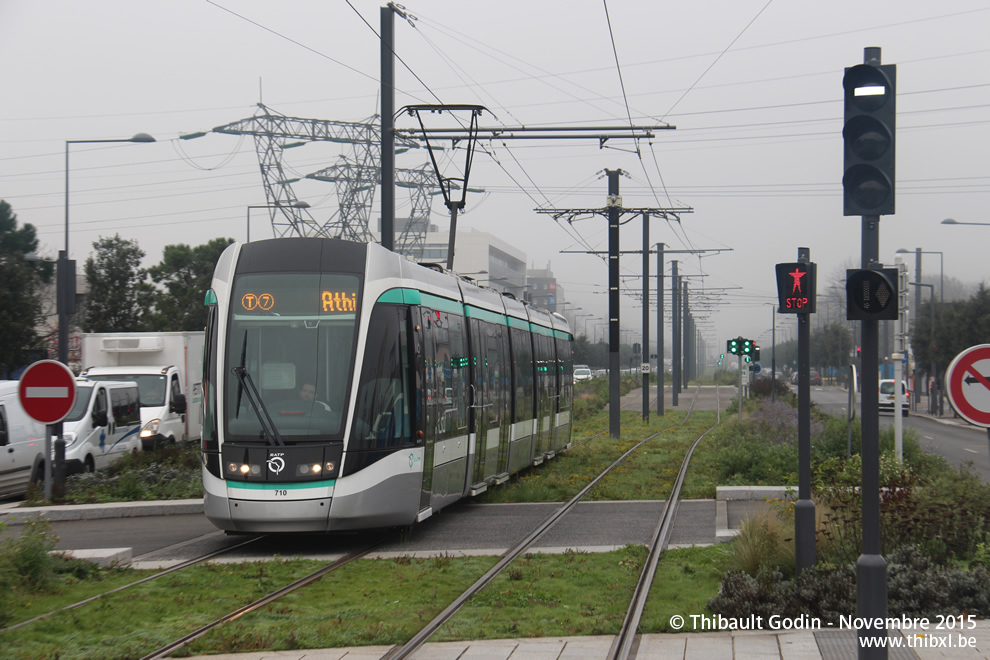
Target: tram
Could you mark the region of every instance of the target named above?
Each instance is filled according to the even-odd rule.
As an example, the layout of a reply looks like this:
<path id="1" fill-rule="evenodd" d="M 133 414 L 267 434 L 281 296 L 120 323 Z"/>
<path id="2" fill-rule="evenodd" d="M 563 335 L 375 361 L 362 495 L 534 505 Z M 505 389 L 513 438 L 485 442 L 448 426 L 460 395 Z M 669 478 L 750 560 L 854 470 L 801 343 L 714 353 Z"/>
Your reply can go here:
<path id="1" fill-rule="evenodd" d="M 570 446 L 573 390 L 572 334 L 565 319 L 443 270 L 417 264 L 378 245 L 319 238 L 283 238 L 229 246 L 220 256 L 206 301 L 208 312 L 204 358 L 203 478 L 206 516 L 215 526 L 230 533 L 326 532 L 407 525 L 423 520 L 461 498 L 477 495 Z"/>

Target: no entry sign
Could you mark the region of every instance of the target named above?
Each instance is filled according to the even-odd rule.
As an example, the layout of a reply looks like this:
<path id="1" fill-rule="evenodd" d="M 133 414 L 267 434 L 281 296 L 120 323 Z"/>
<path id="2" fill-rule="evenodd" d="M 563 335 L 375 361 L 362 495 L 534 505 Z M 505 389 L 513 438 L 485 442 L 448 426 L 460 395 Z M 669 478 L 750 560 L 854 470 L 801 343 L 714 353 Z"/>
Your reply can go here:
<path id="1" fill-rule="evenodd" d="M 24 410 L 32 419 L 45 424 L 54 424 L 63 420 L 71 409 L 75 398 L 75 378 L 71 371 L 62 363 L 52 360 L 43 360 L 32 364 L 24 371 L 19 384 L 19 399 Z"/>
<path id="2" fill-rule="evenodd" d="M 946 371 L 945 380 L 950 403 L 959 415 L 974 425 L 990 427 L 990 344 L 983 344 L 968 348 L 955 357 Z"/>

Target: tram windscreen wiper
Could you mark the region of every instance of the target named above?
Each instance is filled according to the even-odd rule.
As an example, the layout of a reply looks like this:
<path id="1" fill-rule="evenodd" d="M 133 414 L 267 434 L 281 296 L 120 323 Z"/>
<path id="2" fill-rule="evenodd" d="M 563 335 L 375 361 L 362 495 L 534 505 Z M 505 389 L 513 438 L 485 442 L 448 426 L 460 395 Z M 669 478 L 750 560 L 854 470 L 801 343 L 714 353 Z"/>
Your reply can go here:
<path id="1" fill-rule="evenodd" d="M 236 399 L 236 404 L 234 414 L 236 419 L 239 415 L 242 394 L 244 389 L 243 380 L 239 378 L 239 382 Z M 241 354 L 240 369 L 244 370 L 246 361 L 246 350 L 248 335 L 248 331 L 245 329 Z"/>
<path id="2" fill-rule="evenodd" d="M 286 446 L 267 410 L 264 405 L 251 377 L 243 366 L 233 368 L 232 371 L 237 378 L 257 416 L 263 432 L 270 444 Z"/>

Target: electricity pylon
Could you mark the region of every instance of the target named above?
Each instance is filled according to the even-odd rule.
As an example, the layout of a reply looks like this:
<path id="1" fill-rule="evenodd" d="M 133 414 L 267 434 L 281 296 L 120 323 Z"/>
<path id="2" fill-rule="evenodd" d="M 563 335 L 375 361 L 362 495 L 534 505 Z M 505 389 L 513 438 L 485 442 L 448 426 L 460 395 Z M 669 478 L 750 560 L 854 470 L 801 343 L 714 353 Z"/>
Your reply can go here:
<path id="1" fill-rule="evenodd" d="M 274 232 L 279 237 L 292 235 L 329 237 L 364 242 L 373 242 L 369 224 L 369 215 L 375 188 L 380 181 L 379 165 L 381 154 L 381 139 L 378 117 L 372 117 L 364 122 L 346 122 L 285 116 L 259 103 L 257 113 L 252 117 L 214 128 L 212 132 L 237 135 L 252 135 L 254 139 Z M 316 140 L 350 145 L 351 152 L 337 173 L 330 173 L 322 177 L 310 174 L 308 178 L 331 180 L 338 184 L 339 212 L 322 223 L 314 219 L 307 209 L 293 204 L 298 201 L 291 185 L 300 179 L 288 176 L 282 162 L 282 151 Z M 420 254 L 425 236 L 406 235 L 428 225 L 429 193 L 424 193 L 414 203 L 414 210 L 426 216 L 427 223 L 410 222 L 404 234 L 407 244 L 418 245 Z M 417 148 L 416 140 L 396 138 L 396 146 L 400 149 Z M 408 183 L 418 181 L 415 169 L 404 172 Z M 424 212 L 422 199 L 427 200 Z"/>

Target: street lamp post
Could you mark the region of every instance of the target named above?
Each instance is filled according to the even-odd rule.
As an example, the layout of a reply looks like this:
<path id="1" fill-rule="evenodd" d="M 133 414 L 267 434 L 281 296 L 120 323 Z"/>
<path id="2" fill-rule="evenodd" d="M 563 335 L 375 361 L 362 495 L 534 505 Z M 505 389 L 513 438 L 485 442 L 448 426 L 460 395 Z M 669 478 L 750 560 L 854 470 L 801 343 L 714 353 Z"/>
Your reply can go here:
<path id="1" fill-rule="evenodd" d="M 939 297 L 940 307 L 944 302 L 944 269 L 943 252 L 939 251 L 928 251 L 918 248 L 913 251 L 902 248 L 896 251 L 897 254 L 911 254 L 912 252 L 919 255 L 928 254 L 935 254 L 939 255 L 940 261 L 940 274 Z M 984 224 L 982 223 L 948 223 L 951 224 Z M 918 271 L 920 276 L 920 268 L 919 266 Z M 920 278 L 916 280 L 920 282 Z"/>
<path id="2" fill-rule="evenodd" d="M 58 257 L 56 288 L 58 323 L 58 360 L 68 366 L 69 316 L 75 312 L 75 262 L 69 260 L 69 213 L 70 203 L 69 166 L 70 146 L 74 144 L 119 143 L 125 142 L 138 143 L 149 143 L 156 142 L 155 138 L 146 133 L 138 133 L 130 138 L 69 140 L 65 141 L 65 192 L 64 251 L 60 251 Z"/>
<path id="3" fill-rule="evenodd" d="M 921 283 L 908 283 L 919 287 L 925 287 L 930 289 L 930 296 L 931 316 L 930 321 L 931 325 L 930 330 L 930 360 L 931 376 L 935 378 L 937 383 L 937 377 L 934 353 L 935 337 L 935 306 L 934 285 Z M 932 388 L 929 384 L 928 388 L 929 404 L 929 414 L 936 414 L 937 410 L 934 406 L 932 392 Z M 899 415 L 899 411 L 895 410 L 895 415 Z M 898 384 L 895 383 L 895 389 Z"/>
<path id="4" fill-rule="evenodd" d="M 277 209 L 285 207 L 290 208 L 303 209 L 310 208 L 310 203 L 303 201 L 297 200 L 287 204 L 278 203 L 263 205 L 251 205 L 247 206 L 246 230 L 246 243 L 250 243 L 250 211 L 253 209 Z"/>

